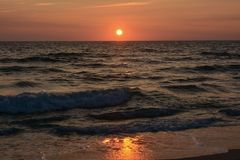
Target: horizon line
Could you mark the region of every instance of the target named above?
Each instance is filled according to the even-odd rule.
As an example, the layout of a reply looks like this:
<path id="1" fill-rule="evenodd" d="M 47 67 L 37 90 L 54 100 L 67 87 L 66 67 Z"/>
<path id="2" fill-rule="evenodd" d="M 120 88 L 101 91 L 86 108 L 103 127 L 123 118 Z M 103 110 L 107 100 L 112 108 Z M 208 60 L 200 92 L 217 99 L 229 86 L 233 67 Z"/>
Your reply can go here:
<path id="1" fill-rule="evenodd" d="M 121 41 L 117 40 L 0 40 L 0 42 L 173 42 L 180 41 L 178 42 L 185 41 L 240 41 L 240 39 L 217 39 L 219 40 L 213 39 L 208 39 L 204 40 L 200 39 L 186 40 L 182 39 L 184 40 L 125 40 Z"/>

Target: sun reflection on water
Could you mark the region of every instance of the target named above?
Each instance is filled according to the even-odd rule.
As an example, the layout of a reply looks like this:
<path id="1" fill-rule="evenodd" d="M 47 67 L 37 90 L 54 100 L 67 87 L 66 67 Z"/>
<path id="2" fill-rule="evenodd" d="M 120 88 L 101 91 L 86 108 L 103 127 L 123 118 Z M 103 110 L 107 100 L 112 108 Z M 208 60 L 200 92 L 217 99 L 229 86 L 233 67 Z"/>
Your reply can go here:
<path id="1" fill-rule="evenodd" d="M 102 142 L 107 148 L 108 150 L 106 155 L 106 159 L 111 160 L 140 160 L 147 159 L 145 154 L 144 153 L 144 145 L 140 142 L 142 141 L 142 137 L 140 136 L 134 136 L 136 137 L 132 137 L 114 138 L 105 138 Z"/>

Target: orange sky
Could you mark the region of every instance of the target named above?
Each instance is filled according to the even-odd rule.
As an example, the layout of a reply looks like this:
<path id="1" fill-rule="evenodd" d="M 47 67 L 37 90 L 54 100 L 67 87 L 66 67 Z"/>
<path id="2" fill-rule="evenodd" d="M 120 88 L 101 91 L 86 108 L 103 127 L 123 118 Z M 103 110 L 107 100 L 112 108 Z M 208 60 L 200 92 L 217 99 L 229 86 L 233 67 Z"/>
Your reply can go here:
<path id="1" fill-rule="evenodd" d="M 65 0 L 0 0 L 0 40 L 81 40 L 119 40 L 119 39 L 114 33 L 117 28 L 122 28 L 124 31 L 124 35 L 120 40 L 215 40 L 236 39 L 240 40 L 240 0 L 131 0 Z"/>

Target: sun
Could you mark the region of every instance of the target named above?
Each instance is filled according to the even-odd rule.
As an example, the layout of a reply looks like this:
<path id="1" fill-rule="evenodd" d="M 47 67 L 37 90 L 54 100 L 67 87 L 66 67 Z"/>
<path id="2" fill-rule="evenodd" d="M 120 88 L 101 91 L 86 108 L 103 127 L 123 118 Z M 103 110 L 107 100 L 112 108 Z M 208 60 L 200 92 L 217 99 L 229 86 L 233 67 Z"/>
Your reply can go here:
<path id="1" fill-rule="evenodd" d="M 116 32 L 117 37 L 118 36 L 122 36 L 123 34 L 123 30 L 121 29 L 117 29 Z"/>

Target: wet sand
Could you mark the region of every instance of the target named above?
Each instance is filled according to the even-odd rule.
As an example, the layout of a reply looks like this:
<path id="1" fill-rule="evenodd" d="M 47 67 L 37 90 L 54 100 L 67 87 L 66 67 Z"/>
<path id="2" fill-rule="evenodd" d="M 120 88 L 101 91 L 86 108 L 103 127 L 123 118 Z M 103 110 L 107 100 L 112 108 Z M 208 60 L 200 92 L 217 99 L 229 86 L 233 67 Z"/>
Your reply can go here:
<path id="1" fill-rule="evenodd" d="M 218 127 L 195 129 L 177 132 L 167 132 L 145 133 L 115 135 L 95 136 L 84 136 L 80 135 L 62 136 L 58 137 L 47 133 L 25 133 L 14 136 L 5 137 L 0 140 L 0 154 L 2 155 L 2 159 L 7 160 L 17 160 L 21 159 L 28 160 L 103 160 L 235 160 L 240 159 L 239 153 L 240 145 L 240 126 L 234 126 L 230 127 Z"/>
<path id="2" fill-rule="evenodd" d="M 236 160 L 240 158 L 239 150 L 234 149 L 240 149 L 240 126 L 235 127 L 217 127 L 200 129 L 196 129 L 178 132 L 169 132 L 147 133 L 143 133 L 135 135 L 128 135 L 99 137 L 94 140 L 99 143 L 92 146 L 90 144 L 87 150 L 71 153 L 55 156 L 48 159 L 50 160 Z"/>
<path id="3" fill-rule="evenodd" d="M 223 153 L 214 155 L 202 156 L 198 157 L 188 158 L 176 159 L 179 160 L 239 160 L 240 158 L 240 149 L 233 149 L 235 150 L 230 150 L 226 153 Z"/>

